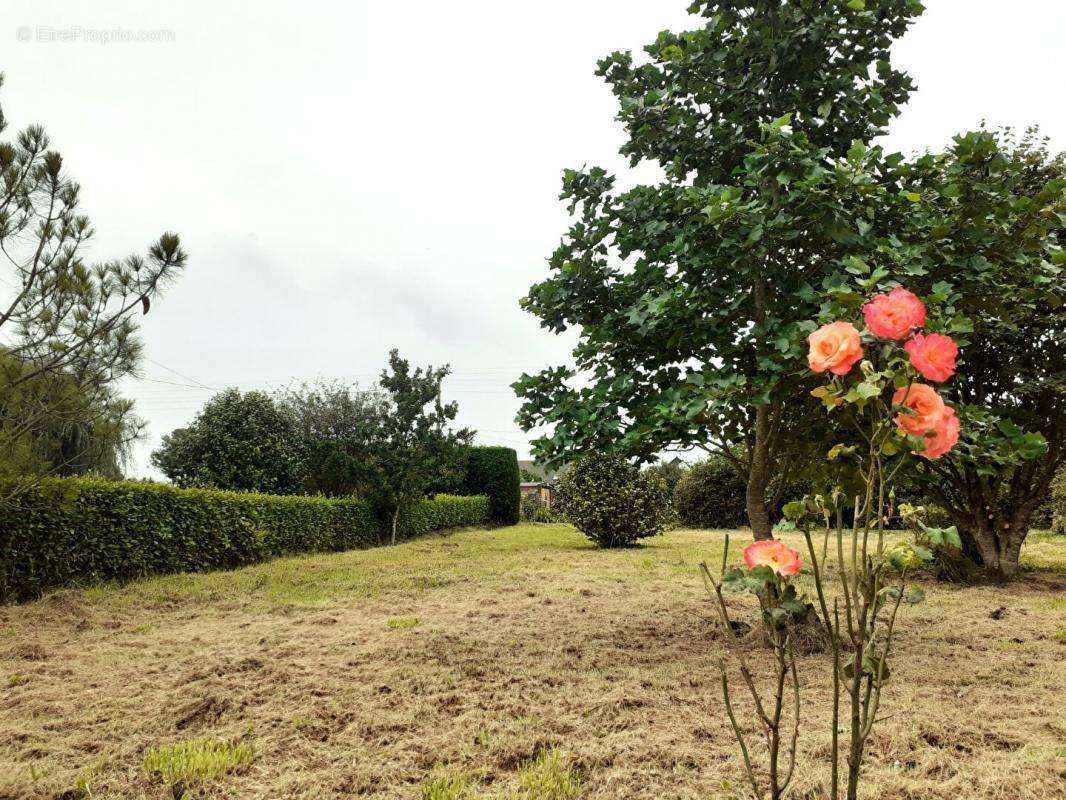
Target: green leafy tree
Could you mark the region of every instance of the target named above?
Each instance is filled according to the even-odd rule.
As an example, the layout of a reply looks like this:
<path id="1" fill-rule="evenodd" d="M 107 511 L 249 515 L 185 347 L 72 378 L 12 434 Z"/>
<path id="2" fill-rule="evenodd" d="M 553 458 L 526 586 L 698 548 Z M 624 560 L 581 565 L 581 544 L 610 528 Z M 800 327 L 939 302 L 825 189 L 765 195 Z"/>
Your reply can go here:
<path id="1" fill-rule="evenodd" d="M 451 430 L 448 424 L 456 417 L 458 409 L 456 402 L 444 404 L 441 394 L 442 381 L 451 372 L 448 366 L 411 369 L 409 362 L 401 358 L 397 350 L 391 350 L 388 370 L 383 371 L 379 384 L 386 396 L 387 412 L 378 417 L 378 426 L 369 437 L 367 457 L 360 466 L 359 482 L 369 487 L 369 493 L 390 520 L 392 544 L 396 543 L 399 518 L 405 510 L 437 489 L 443 483 L 457 483 L 463 479 L 467 449 L 475 434 L 468 429 Z"/>
<path id="2" fill-rule="evenodd" d="M 178 485 L 275 494 L 296 494 L 300 492 L 302 472 L 298 431 L 295 418 L 288 409 L 276 403 L 269 394 L 257 391 L 242 393 L 235 387 L 219 393 L 209 401 L 188 427 L 178 429 L 163 438 L 160 448 L 151 454 L 151 463 Z"/>
<path id="3" fill-rule="evenodd" d="M 1003 578 L 1016 573 L 1020 551 L 1037 509 L 1046 501 L 1053 478 L 1066 461 L 1066 313 L 1063 303 L 1063 274 L 1066 263 L 1066 164 L 1062 155 L 1052 157 L 1033 130 L 1017 141 L 1010 132 L 978 131 L 957 137 L 944 153 L 926 155 L 900 167 L 900 183 L 919 200 L 899 230 L 901 257 L 909 262 L 907 281 L 969 321 L 959 332 L 966 347 L 954 383 L 959 394 L 963 441 L 948 458 L 923 464 L 918 476 L 926 493 L 947 510 L 958 527 L 967 553 L 990 577 Z"/>
<path id="4" fill-rule="evenodd" d="M 923 8 L 916 0 L 872 0 L 850 3 L 745 0 L 741 2 L 695 2 L 689 10 L 704 17 L 703 28 L 677 34 L 664 32 L 646 50 L 648 58 L 638 65 L 630 53 L 615 53 L 599 63 L 599 71 L 616 94 L 628 138 L 621 150 L 633 163 L 656 162 L 665 174 L 660 183 L 617 191 L 614 178 L 598 167 L 565 171 L 562 196 L 575 220 L 550 260 L 552 276 L 532 288 L 522 304 L 552 332 L 580 328 L 573 369 L 559 367 L 519 379 L 514 388 L 524 401 L 518 420 L 526 430 L 547 423 L 554 431 L 534 444 L 537 457 L 556 462 L 572 454 L 611 447 L 647 460 L 668 445 L 691 445 L 722 453 L 746 476 L 746 511 L 756 538 L 771 537 L 767 493 L 773 474 L 805 444 L 787 434 L 806 424 L 793 403 L 803 337 L 818 309 L 818 292 L 844 284 L 848 271 L 875 253 L 892 254 L 883 207 L 900 205 L 880 182 L 881 152 L 852 145 L 878 136 L 912 90 L 909 78 L 889 64 L 889 48 Z"/>
<path id="5" fill-rule="evenodd" d="M 303 474 L 303 488 L 306 493 L 333 496 L 355 495 L 369 491 L 370 487 L 366 485 L 365 464 L 372 456 L 371 451 L 391 409 L 387 396 L 380 390 L 364 390 L 339 382 L 321 382 L 314 384 L 305 384 L 280 394 L 277 401 L 292 413 L 297 427 Z"/>
<path id="6" fill-rule="evenodd" d="M 0 389 L 0 477 L 5 487 L 2 494 L 17 493 L 44 475 L 66 476 L 90 474 L 119 479 L 131 445 L 141 434 L 144 424 L 132 414 L 132 401 L 118 397 L 108 386 L 84 387 L 66 372 L 39 374 L 34 379 Z"/>
<path id="7" fill-rule="evenodd" d="M 181 271 L 187 258 L 176 235 L 168 232 L 149 248 L 146 257 L 132 255 L 120 260 L 86 263 L 83 254 L 94 233 L 88 218 L 79 212 L 80 187 L 67 173 L 62 156 L 52 148 L 43 128 L 34 124 L 19 132 L 12 141 L 0 141 L 0 249 L 8 271 L 0 311 L 0 472 L 21 475 L 24 486 L 32 483 L 35 471 L 49 471 L 49 459 L 40 460 L 41 442 L 66 425 L 68 430 L 98 428 L 119 410 L 113 388 L 119 379 L 135 372 L 141 351 L 133 315 L 148 312 L 151 301 Z M 77 452 L 80 442 L 91 447 L 95 437 L 67 438 L 62 463 L 92 458 L 88 452 Z M 0 131 L 6 130 L 6 121 L 0 111 Z M 17 491 L 4 490 L 8 500 Z"/>

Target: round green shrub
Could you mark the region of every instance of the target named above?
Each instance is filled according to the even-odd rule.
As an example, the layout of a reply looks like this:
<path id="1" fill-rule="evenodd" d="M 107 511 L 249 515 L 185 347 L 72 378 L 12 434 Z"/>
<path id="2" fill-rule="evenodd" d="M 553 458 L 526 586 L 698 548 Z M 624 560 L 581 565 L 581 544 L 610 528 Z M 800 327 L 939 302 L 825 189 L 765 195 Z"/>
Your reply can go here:
<path id="1" fill-rule="evenodd" d="M 660 533 L 671 515 L 670 500 L 666 483 L 658 475 L 643 473 L 618 455 L 592 454 L 579 459 L 559 480 L 557 497 L 558 508 L 577 529 L 602 547 L 631 547 L 637 540 Z"/>
<path id="2" fill-rule="evenodd" d="M 713 457 L 695 465 L 685 473 L 678 482 L 674 492 L 674 505 L 683 526 L 696 528 L 730 529 L 748 525 L 745 501 L 746 483 L 735 467 L 723 457 Z"/>

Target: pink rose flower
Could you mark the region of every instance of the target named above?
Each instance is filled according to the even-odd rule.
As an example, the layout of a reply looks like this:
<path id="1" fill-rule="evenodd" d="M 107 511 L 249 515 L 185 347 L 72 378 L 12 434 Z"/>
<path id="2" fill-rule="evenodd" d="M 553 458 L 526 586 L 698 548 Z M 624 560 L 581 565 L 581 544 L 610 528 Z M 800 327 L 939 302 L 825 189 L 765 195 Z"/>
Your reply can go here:
<path id="1" fill-rule="evenodd" d="M 754 542 L 746 547 L 743 552 L 744 562 L 749 569 L 764 565 L 770 567 L 776 574 L 787 577 L 794 574 L 800 570 L 803 564 L 798 552 L 779 540 L 763 540 Z"/>
<path id="2" fill-rule="evenodd" d="M 925 306 L 919 298 L 911 292 L 898 286 L 887 294 L 876 294 L 863 308 L 864 315 L 867 329 L 877 336 L 888 339 L 901 340 L 914 330 L 923 326 L 926 318 Z"/>
<path id="3" fill-rule="evenodd" d="M 938 458 L 952 449 L 959 439 L 960 424 L 953 409 L 947 405 L 939 423 L 933 430 L 931 435 L 927 434 L 924 440 L 924 451 L 920 454 L 929 459 L 934 459 Z"/>
<path id="4" fill-rule="evenodd" d="M 933 333 L 928 335 L 918 334 L 905 344 L 905 349 L 909 356 L 911 365 L 924 377 L 930 380 L 941 382 L 951 377 L 955 372 L 958 347 L 950 337 L 942 334 Z"/>
<path id="5" fill-rule="evenodd" d="M 914 435 L 923 435 L 933 430 L 939 425 L 947 407 L 935 389 L 925 384 L 915 384 L 897 389 L 892 398 L 892 405 L 903 406 L 914 412 L 913 414 L 901 413 L 896 416 L 896 423 L 903 432 Z"/>
<path id="6" fill-rule="evenodd" d="M 810 368 L 818 374 L 827 370 L 836 375 L 846 375 L 863 355 L 859 331 L 849 322 L 839 321 L 822 326 L 808 336 L 809 349 L 808 360 Z"/>

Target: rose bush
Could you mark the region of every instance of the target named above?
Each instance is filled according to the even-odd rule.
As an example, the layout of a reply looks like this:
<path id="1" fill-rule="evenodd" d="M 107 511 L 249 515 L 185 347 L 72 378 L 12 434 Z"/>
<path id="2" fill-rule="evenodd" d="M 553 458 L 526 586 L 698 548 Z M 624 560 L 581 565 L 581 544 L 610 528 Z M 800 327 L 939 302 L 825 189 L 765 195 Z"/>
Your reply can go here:
<path id="1" fill-rule="evenodd" d="M 841 440 L 829 447 L 826 457 L 848 475 L 847 485 L 861 485 L 859 496 L 848 497 L 840 484 L 827 494 L 808 495 L 784 506 L 785 518 L 774 532 L 801 531 L 806 541 L 824 630 L 833 647 L 831 798 L 839 798 L 841 703 L 850 704 L 846 717 L 846 798 L 857 800 L 865 747 L 877 719 L 882 692 L 891 674 L 888 664 L 897 612 L 902 602 L 920 602 L 920 589 L 905 593 L 907 576 L 933 559 L 932 547 L 958 547 L 958 531 L 922 525 L 917 540 L 886 549 L 884 539 L 894 476 L 915 456 L 934 461 L 957 444 L 961 427 L 957 415 L 936 388 L 918 379 L 942 382 L 954 374 L 959 346 L 947 335 L 926 329 L 928 312 L 922 300 L 902 286 L 873 296 L 862 307 L 863 331 L 848 319 L 830 319 L 808 335 L 808 365 L 814 374 L 828 374 L 829 382 L 812 390 L 830 414 L 839 415 Z M 771 799 L 782 798 L 792 776 L 799 728 L 800 686 L 795 664 L 794 637 L 811 609 L 789 580 L 804 567 L 798 552 L 779 539 L 755 542 L 744 550 L 745 570 L 727 568 L 728 538 L 719 581 L 713 578 L 705 564 L 700 568 L 718 600 L 718 609 L 725 631 L 733 631 L 722 595 L 723 588 L 744 588 L 757 595 L 776 660 L 773 702 L 764 704 L 747 663 L 739 654 L 741 672 L 759 718 L 769 752 L 767 786 Z M 721 664 L 723 697 L 755 797 L 764 797 L 763 786 L 753 766 L 745 736 L 733 709 L 725 664 Z M 835 532 L 839 597 L 829 599 L 822 579 L 831 531 Z M 785 686 L 790 684 L 794 703 L 791 733 L 783 732 L 782 701 Z M 825 527 L 821 557 L 816 551 L 810 531 L 816 526 Z M 846 313 L 848 306 L 825 305 L 830 312 Z M 845 504 L 851 506 L 849 524 L 845 524 Z M 787 741 L 787 767 L 781 752 Z"/>

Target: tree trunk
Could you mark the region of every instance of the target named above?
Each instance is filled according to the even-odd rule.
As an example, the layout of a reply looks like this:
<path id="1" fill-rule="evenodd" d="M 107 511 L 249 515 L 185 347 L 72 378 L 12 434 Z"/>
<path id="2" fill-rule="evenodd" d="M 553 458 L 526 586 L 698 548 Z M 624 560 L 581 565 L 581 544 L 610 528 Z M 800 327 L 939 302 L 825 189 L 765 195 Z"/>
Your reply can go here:
<path id="1" fill-rule="evenodd" d="M 771 539 L 773 535 L 766 503 L 767 489 L 770 477 L 770 404 L 761 404 L 756 406 L 754 442 L 751 452 L 749 472 L 745 498 L 747 515 L 755 540 Z M 756 276 L 752 289 L 752 296 L 754 307 L 753 319 L 756 325 L 762 325 L 766 319 L 768 303 L 766 280 L 761 272 Z"/>
<path id="2" fill-rule="evenodd" d="M 400 513 L 400 509 L 398 505 L 392 514 L 391 527 L 391 544 L 394 545 L 397 543 L 397 537 L 398 521 Z"/>
<path id="3" fill-rule="evenodd" d="M 964 527 L 960 527 L 960 533 L 966 553 L 977 563 L 987 578 L 997 581 L 1009 580 L 1016 575 L 1019 567 L 1020 553 L 1022 545 L 1028 532 L 1029 520 L 1026 514 L 1020 512 L 1007 519 L 995 515 L 990 519 L 986 516 L 979 515 Z"/>
<path id="4" fill-rule="evenodd" d="M 751 454 L 748 478 L 746 489 L 746 509 L 749 522 L 756 540 L 772 539 L 773 534 L 766 502 L 767 489 L 770 477 L 769 472 L 769 418 L 770 410 L 769 405 L 761 405 L 756 408 L 755 439 Z"/>
<path id="5" fill-rule="evenodd" d="M 931 487 L 934 497 L 949 512 L 959 531 L 964 553 L 981 571 L 985 578 L 996 581 L 1009 580 L 1018 574 L 1020 553 L 1034 516 L 1047 494 L 1051 479 L 1061 462 L 1052 459 L 1034 467 L 1038 472 L 1016 468 L 1009 481 L 991 481 L 979 475 L 971 468 L 941 476 L 945 482 Z"/>

